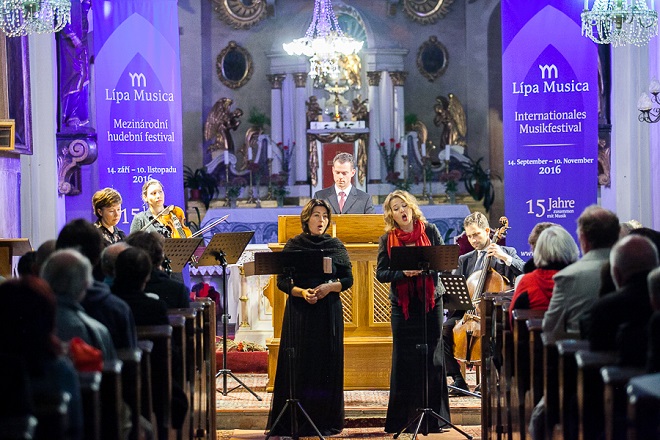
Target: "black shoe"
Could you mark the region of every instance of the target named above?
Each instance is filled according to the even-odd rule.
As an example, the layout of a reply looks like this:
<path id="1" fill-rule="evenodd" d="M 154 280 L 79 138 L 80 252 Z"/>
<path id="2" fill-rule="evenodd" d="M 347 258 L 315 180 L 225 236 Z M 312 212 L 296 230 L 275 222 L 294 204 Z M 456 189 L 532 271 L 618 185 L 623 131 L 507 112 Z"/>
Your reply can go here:
<path id="1" fill-rule="evenodd" d="M 452 385 L 453 387 L 466 391 L 470 391 L 470 389 L 468 385 L 465 380 L 462 377 L 455 380 L 454 381 Z M 455 391 L 457 390 L 451 390 L 460 395 L 462 393 Z"/>

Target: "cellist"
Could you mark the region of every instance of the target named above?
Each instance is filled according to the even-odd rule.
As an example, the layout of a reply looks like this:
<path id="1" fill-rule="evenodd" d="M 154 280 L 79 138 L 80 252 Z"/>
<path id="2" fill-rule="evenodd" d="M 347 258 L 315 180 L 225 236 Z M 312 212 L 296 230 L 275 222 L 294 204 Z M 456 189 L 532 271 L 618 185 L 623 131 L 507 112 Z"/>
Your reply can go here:
<path id="1" fill-rule="evenodd" d="M 487 217 L 480 212 L 474 212 L 465 218 L 463 224 L 466 235 L 470 244 L 475 249 L 459 257 L 458 264 L 458 269 L 454 271 L 455 274 L 462 275 L 467 279 L 471 274 L 483 268 L 483 263 L 488 256 L 492 257 L 490 266 L 498 273 L 507 279 L 512 285 L 516 276 L 522 273 L 524 262 L 513 247 L 501 246 L 491 241 L 491 231 Z M 446 375 L 452 377 L 454 387 L 469 391 L 467 383 L 462 375 L 458 361 L 454 357 L 454 340 L 453 329 L 456 324 L 465 315 L 465 310 L 448 310 L 447 317 L 443 325 L 443 335 L 445 355 Z"/>

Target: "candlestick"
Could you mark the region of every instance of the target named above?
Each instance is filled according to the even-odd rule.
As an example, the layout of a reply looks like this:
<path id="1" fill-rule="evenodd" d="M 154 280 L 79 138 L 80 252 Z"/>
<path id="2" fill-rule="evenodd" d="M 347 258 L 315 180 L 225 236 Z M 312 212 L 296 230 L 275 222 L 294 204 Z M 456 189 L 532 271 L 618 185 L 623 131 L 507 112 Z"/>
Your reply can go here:
<path id="1" fill-rule="evenodd" d="M 265 200 L 272 200 L 273 196 L 272 187 L 272 166 L 273 158 L 271 157 L 269 158 L 268 159 L 268 192 L 265 198 Z"/>

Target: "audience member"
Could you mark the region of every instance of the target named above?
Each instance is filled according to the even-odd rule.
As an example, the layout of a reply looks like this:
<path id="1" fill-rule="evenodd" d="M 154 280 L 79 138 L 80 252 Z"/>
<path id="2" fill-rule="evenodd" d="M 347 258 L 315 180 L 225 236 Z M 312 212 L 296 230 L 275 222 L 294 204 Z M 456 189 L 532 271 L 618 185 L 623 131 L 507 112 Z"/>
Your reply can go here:
<path id="1" fill-rule="evenodd" d="M 101 268 L 104 275 L 104 283 L 111 287 L 114 281 L 115 273 L 115 264 L 117 256 L 122 252 L 131 246 L 122 241 L 107 246 L 101 253 Z"/>
<path id="2" fill-rule="evenodd" d="M 17 266 L 17 270 L 19 277 L 32 276 L 38 276 L 38 272 L 36 272 L 36 258 L 37 254 L 36 251 L 30 251 L 21 256 L 18 262 Z"/>
<path id="3" fill-rule="evenodd" d="M 7 281 L 0 286 L 0 300 L 3 305 L 0 309 L 0 353 L 22 360 L 28 377 L 32 398 L 35 403 L 43 396 L 66 392 L 71 394 L 67 412 L 69 425 L 66 439 L 83 439 L 82 402 L 77 374 L 68 358 L 63 355 L 61 343 L 55 333 L 56 300 L 47 283 L 36 277 L 25 277 Z M 4 381 L 18 380 L 14 377 L 3 377 Z M 3 399 L 9 398 L 3 394 Z"/>
<path id="4" fill-rule="evenodd" d="M 601 285 L 600 276 L 601 267 L 609 258 L 610 249 L 618 239 L 619 233 L 619 220 L 613 212 L 593 204 L 583 211 L 577 221 L 578 225 L 577 231 L 579 243 L 584 257 L 560 271 L 554 277 L 554 289 L 548 308 L 543 319 L 543 331 L 551 342 L 567 337 L 575 337 L 579 331 L 579 319 L 584 312 L 589 309 L 597 297 Z"/>
<path id="5" fill-rule="evenodd" d="M 133 233 L 128 237 L 126 242 L 130 245 L 144 250 L 149 255 L 152 266 L 149 279 L 145 288 L 145 292 L 154 293 L 167 304 L 168 308 L 185 308 L 189 307 L 189 289 L 182 283 L 172 279 L 168 275 L 163 269 L 162 265 L 164 257 L 163 247 L 164 237 L 158 233 L 138 231 Z"/>
<path id="6" fill-rule="evenodd" d="M 90 316 L 99 321 L 109 330 L 116 348 L 137 348 L 137 338 L 134 319 L 129 307 L 123 300 L 112 294 L 108 285 L 101 281 L 103 277 L 100 265 L 101 253 L 104 247 L 103 240 L 100 231 L 92 224 L 81 218 L 70 222 L 63 227 L 59 234 L 56 244 L 57 249 L 73 248 L 78 250 L 88 259 L 92 266 L 97 268 L 96 272 L 98 276 L 88 288 L 81 305 Z"/>
<path id="7" fill-rule="evenodd" d="M 650 373 L 660 373 L 660 268 L 655 268 L 648 275 L 647 280 L 649 295 L 653 313 L 649 321 L 648 330 L 648 339 L 647 370 Z"/>
<path id="8" fill-rule="evenodd" d="M 41 277 L 49 284 L 57 299 L 56 322 L 57 336 L 66 343 L 75 337 L 79 337 L 89 344 L 101 350 L 105 359 L 115 359 L 117 355 L 110 334 L 104 325 L 87 314 L 80 304 L 93 280 L 91 265 L 88 259 L 74 249 L 63 249 L 55 252 L 47 259 L 41 271 Z"/>
<path id="9" fill-rule="evenodd" d="M 528 237 L 528 241 L 530 248 L 533 254 L 537 242 L 541 233 L 550 227 L 555 226 L 559 226 L 558 224 L 550 222 L 540 222 L 535 225 Z M 534 256 L 527 261 L 523 267 L 523 274 L 529 273 L 536 269 L 534 258 Z M 518 284 L 523 277 L 522 275 L 516 278 L 516 284 Z"/>
<path id="10" fill-rule="evenodd" d="M 573 238 L 563 227 L 556 225 L 543 230 L 538 237 L 538 241 L 535 241 L 533 259 L 535 269 L 524 276 L 522 281 L 518 283 L 511 302 L 510 310 L 518 309 L 547 310 L 554 287 L 553 277 L 558 271 L 575 262 L 579 256 L 578 247 Z"/>
<path id="11" fill-rule="evenodd" d="M 654 244 L 644 236 L 628 235 L 620 240 L 612 249 L 610 256 L 611 273 L 617 290 L 613 293 L 605 296 L 596 301 L 591 308 L 591 321 L 587 332 L 591 350 L 596 351 L 617 351 L 620 355 L 624 353 L 629 354 L 625 359 L 620 359 L 624 363 L 638 365 L 646 365 L 646 342 L 645 333 L 651 313 L 651 307 L 647 281 L 647 276 L 652 269 L 658 266 L 658 252 Z M 626 325 L 633 327 L 625 330 L 628 335 L 635 334 L 641 337 L 619 342 L 621 326 Z M 640 331 L 634 333 L 635 327 Z M 622 346 L 622 342 L 627 346 Z"/>
<path id="12" fill-rule="evenodd" d="M 40 272 L 43 265 L 46 260 L 56 249 L 56 239 L 52 239 L 46 241 L 41 244 L 37 250 L 37 254 L 35 264 L 36 265 L 35 270 L 38 276 Z"/>

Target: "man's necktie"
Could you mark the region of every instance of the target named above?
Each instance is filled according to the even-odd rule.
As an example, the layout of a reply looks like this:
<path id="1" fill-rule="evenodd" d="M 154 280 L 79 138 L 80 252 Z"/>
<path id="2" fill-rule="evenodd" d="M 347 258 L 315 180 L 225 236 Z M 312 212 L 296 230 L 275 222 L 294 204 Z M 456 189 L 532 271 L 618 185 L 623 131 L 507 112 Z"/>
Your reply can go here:
<path id="1" fill-rule="evenodd" d="M 343 210 L 344 204 L 345 204 L 346 196 L 345 192 L 341 191 L 339 194 L 339 204 L 340 214 Z"/>
<path id="2" fill-rule="evenodd" d="M 474 269 L 475 271 L 483 269 L 483 265 L 484 265 L 486 251 L 476 251 L 478 252 L 478 256 Z"/>

